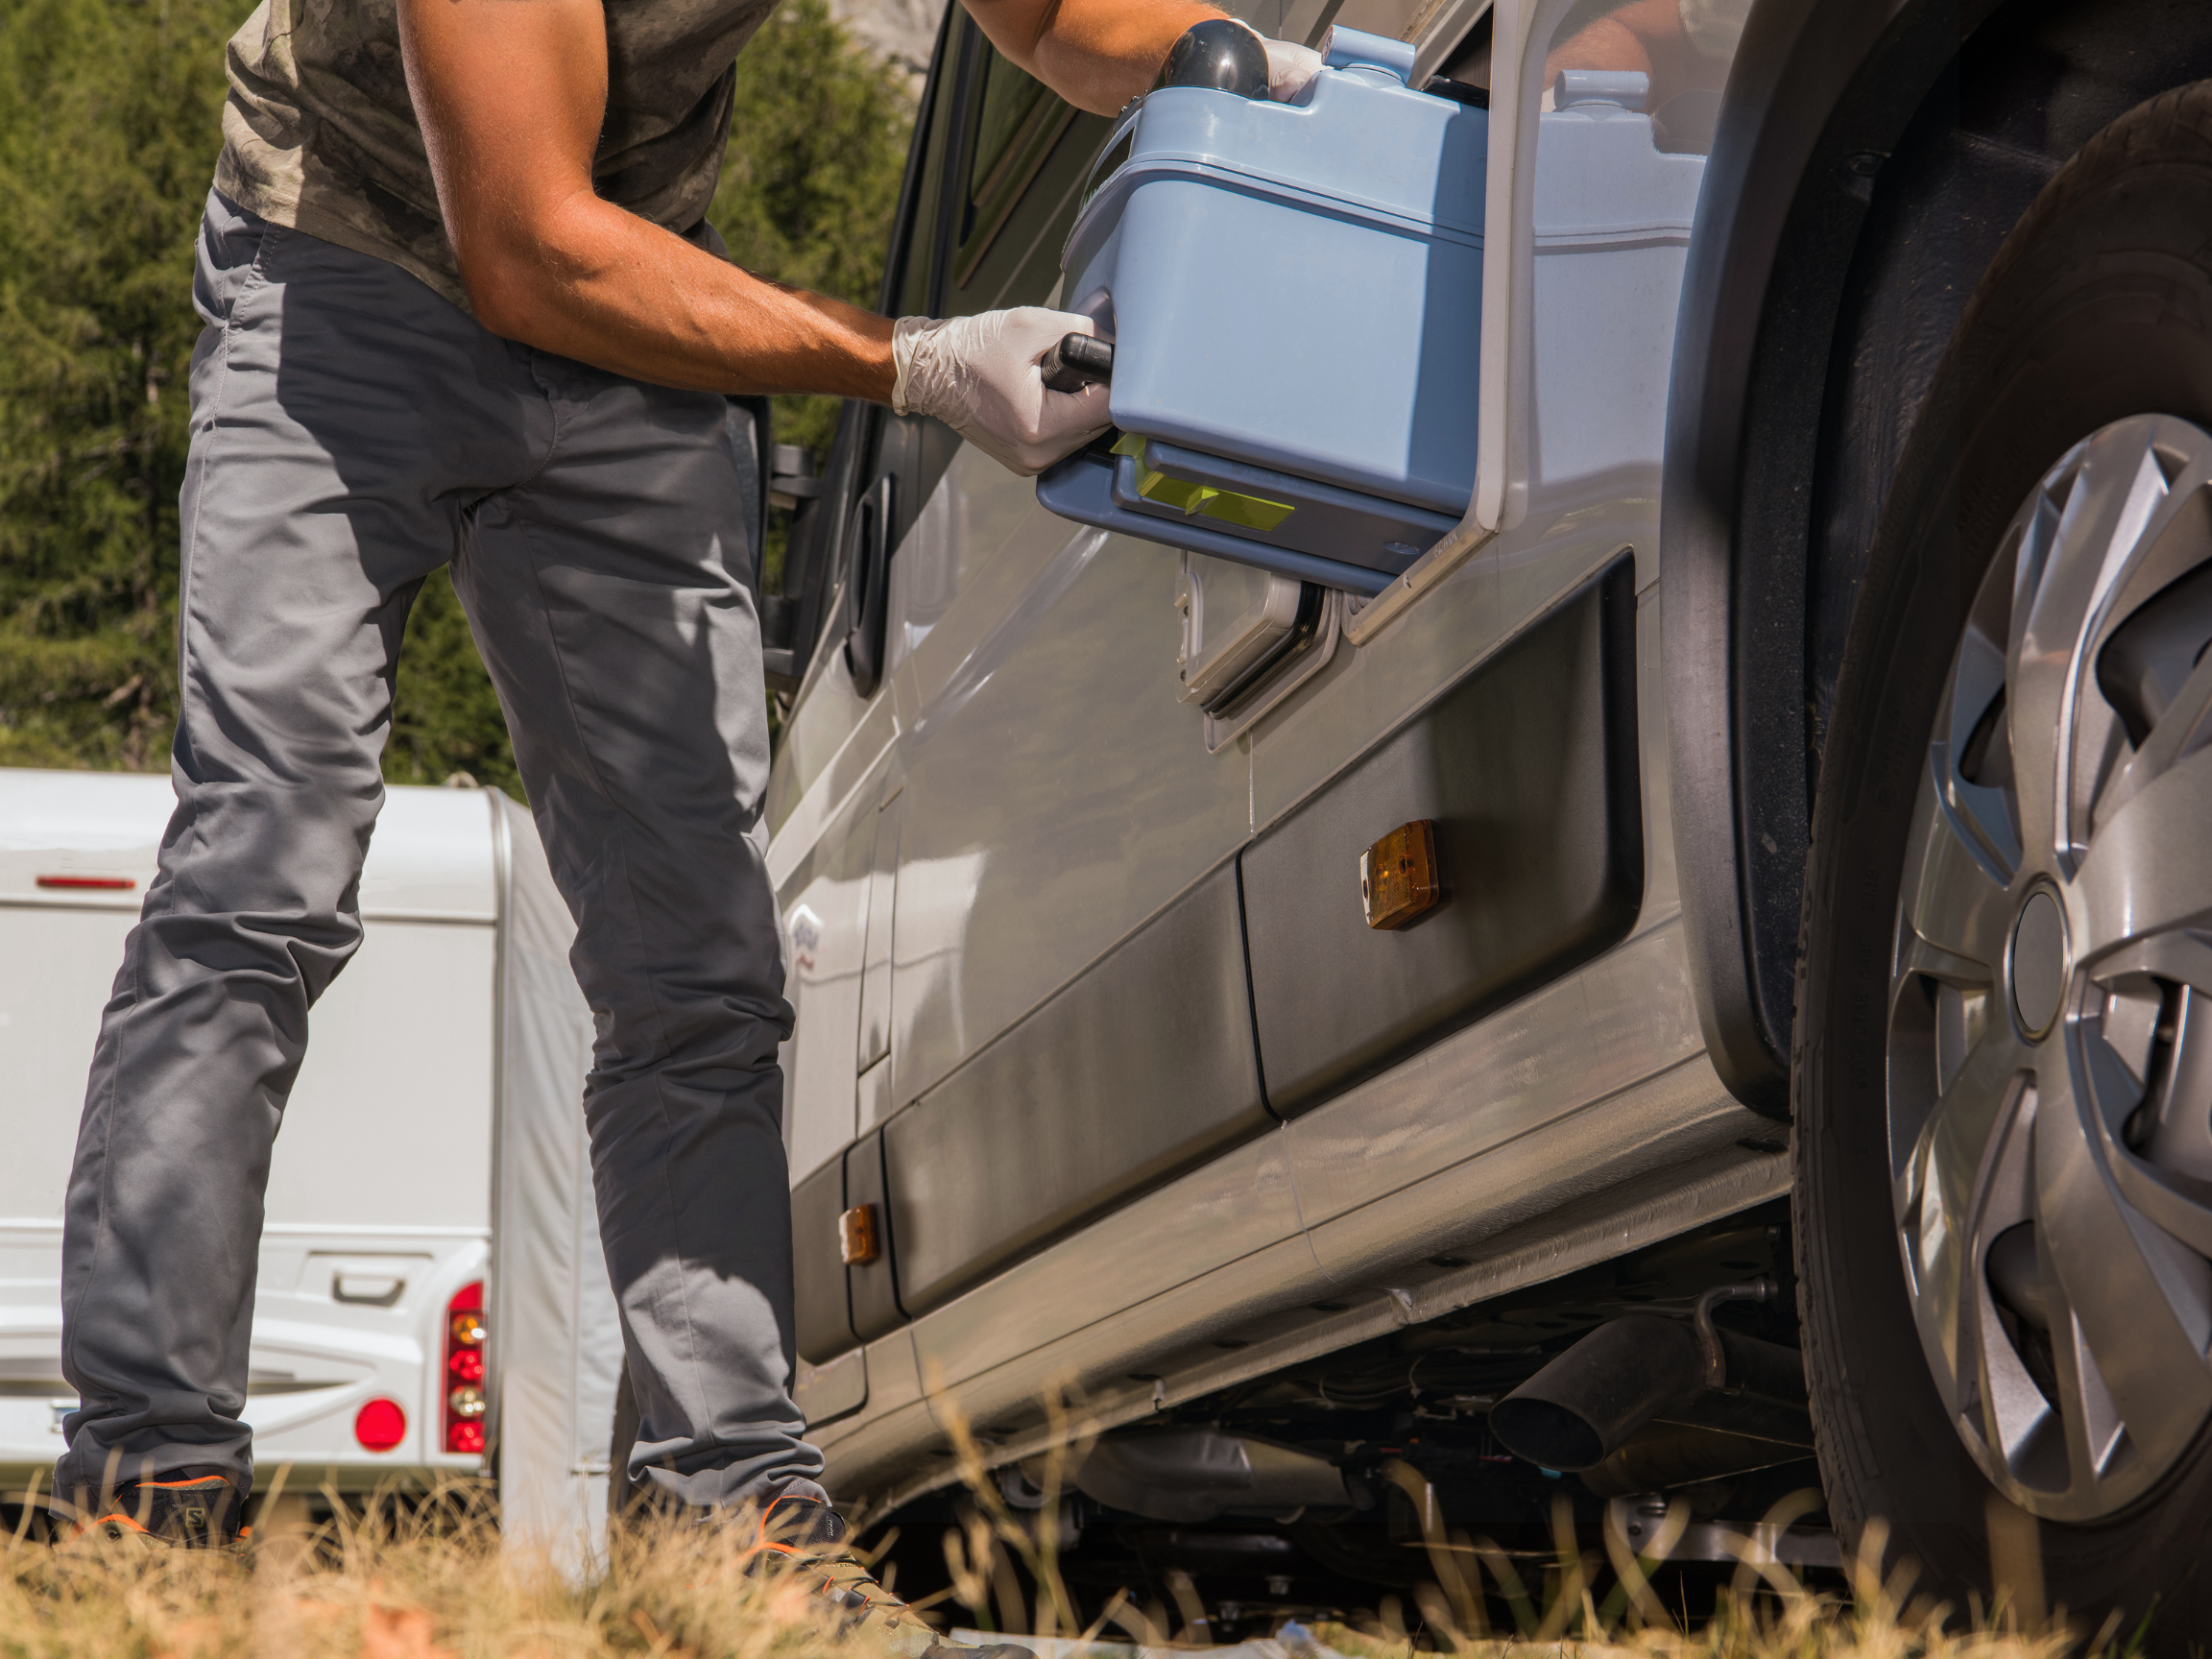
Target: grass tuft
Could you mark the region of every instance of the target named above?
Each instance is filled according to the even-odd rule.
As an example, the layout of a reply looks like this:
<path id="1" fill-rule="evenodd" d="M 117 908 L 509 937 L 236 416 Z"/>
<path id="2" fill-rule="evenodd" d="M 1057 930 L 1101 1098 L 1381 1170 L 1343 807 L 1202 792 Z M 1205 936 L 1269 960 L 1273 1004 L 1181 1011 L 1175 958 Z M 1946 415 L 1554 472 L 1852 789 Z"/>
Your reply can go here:
<path id="1" fill-rule="evenodd" d="M 581 1575 L 499 1531 L 496 1502 L 483 1486 L 455 1484 L 425 1500 L 383 1497 L 312 1527 L 299 1500 L 265 1504 L 252 1543 L 232 1553 L 90 1540 L 60 1545 L 0 1533 L 0 1659 L 898 1659 L 878 1624 L 847 1625 L 791 1572 L 748 1575 L 741 1556 L 757 1530 L 749 1512 L 718 1527 L 643 1511 L 613 1529 L 603 1554 Z M 1584 1548 L 1561 1504 L 1553 1564 L 1513 1555 L 1487 1538 L 1437 1526 L 1426 1540 L 1431 1580 L 1347 1623 L 1296 1627 L 1235 1649 L 1236 1659 L 2129 1659 L 2142 1633 L 2085 1629 L 2041 1608 L 2041 1588 L 1960 1610 L 1917 1591 L 1910 1565 L 1883 1572 L 1884 1537 L 1873 1527 L 1839 1589 L 1815 1590 L 1744 1541 L 1743 1561 L 1715 1615 L 1693 1625 L 1671 1613 L 1651 1581 L 1657 1562 L 1608 1532 L 1602 1552 Z M 1054 1449 L 1037 1466 L 1048 1502 L 1025 1514 L 1007 1507 L 961 1412 L 946 1407 L 969 1497 L 966 1523 L 944 1535 L 952 1582 L 932 1621 L 958 1604 L 1006 1630 L 1036 1632 L 1046 1659 L 1154 1659 L 1205 1628 L 1206 1615 L 1186 1578 L 1175 1583 L 1181 1620 L 1117 1593 L 1090 1623 L 1080 1621 L 1058 1567 L 1057 1493 L 1095 1431 L 1054 1395 L 1047 1401 Z M 1683 1507 L 1661 1527 L 1654 1552 L 1663 1554 L 1689 1518 Z M 1767 1525 L 1785 1529 L 1810 1499 L 1779 1504 Z"/>
<path id="2" fill-rule="evenodd" d="M 620 1527 L 596 1570 L 580 1578 L 565 1575 L 547 1556 L 500 1536 L 492 1501 L 467 1488 L 450 1489 L 429 1503 L 380 1502 L 315 1527 L 266 1523 L 238 1553 L 174 1549 L 136 1541 L 49 1545 L 22 1537 L 0 1542 L 0 1659 L 575 1659 L 661 1654 L 673 1659 L 801 1659 L 837 1649 L 842 1659 L 891 1659 L 889 1647 L 864 1630 L 840 1636 L 825 1605 L 785 1573 L 754 1577 L 740 1569 L 739 1553 L 754 1530 L 741 1523 L 712 1527 L 650 1517 Z"/>

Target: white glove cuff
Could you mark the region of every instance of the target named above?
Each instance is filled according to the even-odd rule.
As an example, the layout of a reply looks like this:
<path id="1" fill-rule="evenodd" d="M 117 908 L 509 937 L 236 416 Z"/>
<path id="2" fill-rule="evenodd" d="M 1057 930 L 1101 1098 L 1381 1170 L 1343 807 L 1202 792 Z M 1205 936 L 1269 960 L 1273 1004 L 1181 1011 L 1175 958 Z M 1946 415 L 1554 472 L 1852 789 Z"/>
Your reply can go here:
<path id="1" fill-rule="evenodd" d="M 906 317 L 896 320 L 892 341 L 892 348 L 896 375 L 891 403 L 894 413 L 903 416 L 918 412 L 908 399 L 915 386 L 913 377 L 916 358 L 928 337 L 945 325 L 942 322 L 922 317 Z"/>

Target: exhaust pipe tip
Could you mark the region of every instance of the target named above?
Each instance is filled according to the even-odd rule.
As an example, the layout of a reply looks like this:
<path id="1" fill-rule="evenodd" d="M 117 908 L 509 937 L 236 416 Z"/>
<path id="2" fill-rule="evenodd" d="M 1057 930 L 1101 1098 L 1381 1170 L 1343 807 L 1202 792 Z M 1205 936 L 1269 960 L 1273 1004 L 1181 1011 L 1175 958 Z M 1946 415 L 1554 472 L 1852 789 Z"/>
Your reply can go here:
<path id="1" fill-rule="evenodd" d="M 1491 1408 L 1491 1432 L 1509 1453 L 1551 1470 L 1583 1472 L 1600 1465 L 1641 1429 L 1655 1420 L 1688 1412 L 1695 1424 L 1785 1444 L 1811 1443 L 1797 1423 L 1804 1417 L 1803 1359 L 1797 1351 L 1714 1327 L 1710 1308 L 1717 1300 L 1765 1300 L 1771 1287 L 1723 1287 L 1701 1296 L 1695 1324 L 1651 1314 L 1627 1314 L 1597 1327 Z"/>
<path id="2" fill-rule="evenodd" d="M 1599 1326 L 1491 1408 L 1491 1431 L 1507 1451 L 1544 1468 L 1578 1472 L 1598 1465 L 1640 1427 L 1698 1393 L 1704 1385 L 1703 1358 L 1696 1334 L 1688 1324 L 1651 1314 L 1628 1314 Z"/>
<path id="3" fill-rule="evenodd" d="M 1552 1400 L 1511 1396 L 1499 1402 L 1490 1411 L 1490 1426 L 1497 1439 L 1517 1456 L 1553 1471 L 1581 1471 L 1601 1463 L 1610 1451 L 1599 1429 L 1571 1407 Z"/>

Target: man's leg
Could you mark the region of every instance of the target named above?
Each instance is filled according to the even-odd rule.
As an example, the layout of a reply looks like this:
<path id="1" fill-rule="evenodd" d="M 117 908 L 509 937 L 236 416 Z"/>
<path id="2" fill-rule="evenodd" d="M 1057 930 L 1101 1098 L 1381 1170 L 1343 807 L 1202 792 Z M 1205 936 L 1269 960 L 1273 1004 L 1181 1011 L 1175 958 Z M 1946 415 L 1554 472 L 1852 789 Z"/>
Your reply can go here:
<path id="1" fill-rule="evenodd" d="M 181 713 L 172 761 L 179 803 L 102 1023 L 65 1209 L 63 1366 L 82 1397 L 56 1477 L 60 1499 L 101 1502 L 107 1487 L 203 1471 L 227 1475 L 244 1495 L 252 1467 L 243 1411 L 264 1190 L 273 1142 L 307 1041 L 308 1010 L 360 943 L 355 884 L 383 791 L 377 761 L 388 726 L 391 674 L 408 605 L 423 575 L 449 554 L 467 492 L 450 480 L 470 468 L 494 489 L 531 471 L 530 426 L 548 439 L 550 422 L 522 358 L 397 268 L 289 232 L 210 199 L 195 292 L 208 325 L 193 359 L 193 440 L 184 493 L 180 625 Z"/>
<path id="2" fill-rule="evenodd" d="M 792 1359 L 790 1238 L 778 1045 L 790 1032 L 777 909 L 762 859 L 768 747 L 757 616 L 740 576 L 748 557 L 736 463 L 720 397 L 653 388 L 545 355 L 537 366 L 560 417 L 552 459 L 529 484 L 482 504 L 454 575 L 506 709 L 525 786 L 557 880 L 579 924 L 573 961 L 599 1029 L 586 1104 L 603 1243 L 621 1316 L 641 1422 L 631 1472 L 666 1496 L 701 1506 L 783 1493 L 818 1499 L 821 1464 L 789 1394 Z"/>

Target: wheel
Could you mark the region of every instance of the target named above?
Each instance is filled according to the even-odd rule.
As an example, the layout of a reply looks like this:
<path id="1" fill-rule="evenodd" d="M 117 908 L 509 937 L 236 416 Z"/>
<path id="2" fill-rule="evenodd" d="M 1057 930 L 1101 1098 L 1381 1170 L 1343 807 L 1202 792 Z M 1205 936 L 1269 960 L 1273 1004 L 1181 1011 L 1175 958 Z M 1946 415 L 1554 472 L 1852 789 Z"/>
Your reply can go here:
<path id="1" fill-rule="evenodd" d="M 1814 816 L 1793 1063 L 1795 1212 L 1804 1334 L 1822 1479 L 1849 1549 L 1874 1520 L 1957 1605 L 2002 1578 L 2018 1600 L 2065 1606 L 2078 1623 L 2152 1619 L 2150 1652 L 2183 1652 L 2212 1632 L 2212 1574 L 2200 1568 L 2212 1513 L 2212 83 L 2162 96 L 2111 126 L 2058 174 L 2009 239 L 1968 307 L 1892 484 L 1854 617 Z"/>

